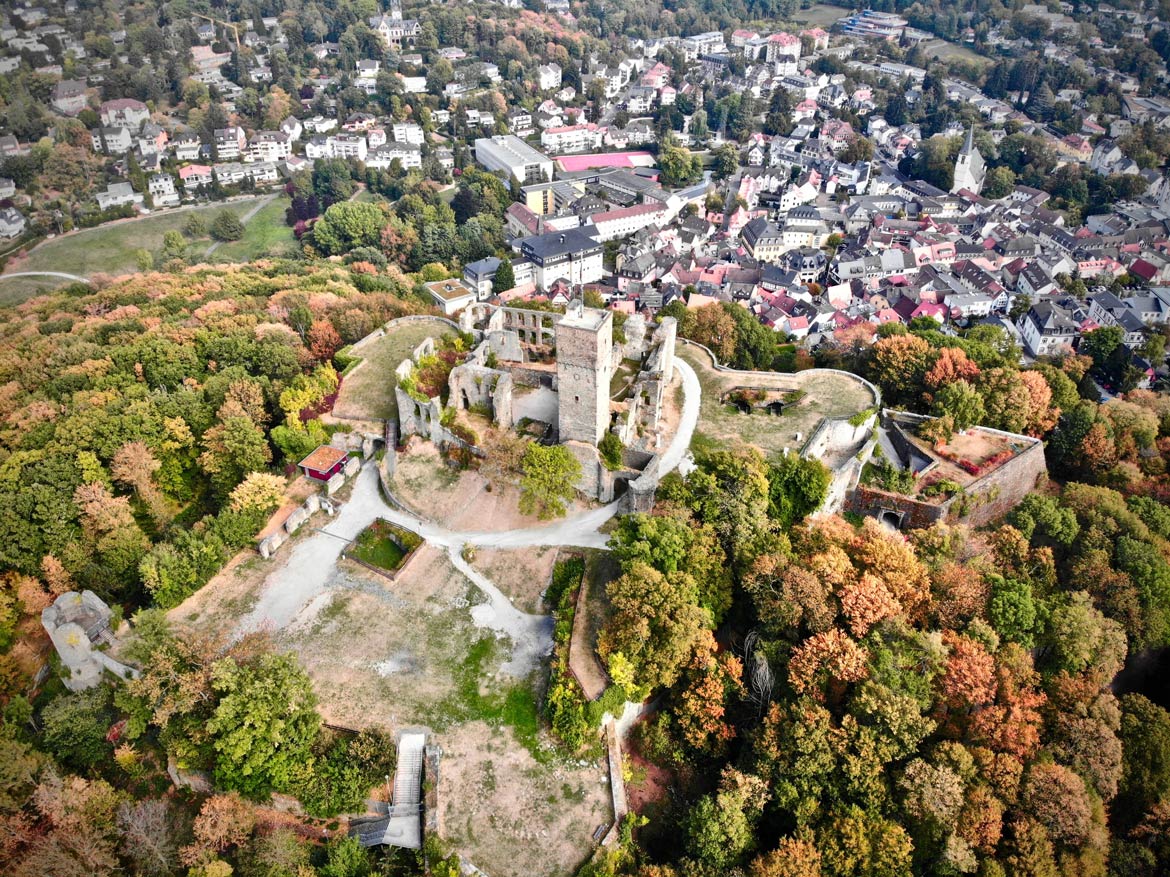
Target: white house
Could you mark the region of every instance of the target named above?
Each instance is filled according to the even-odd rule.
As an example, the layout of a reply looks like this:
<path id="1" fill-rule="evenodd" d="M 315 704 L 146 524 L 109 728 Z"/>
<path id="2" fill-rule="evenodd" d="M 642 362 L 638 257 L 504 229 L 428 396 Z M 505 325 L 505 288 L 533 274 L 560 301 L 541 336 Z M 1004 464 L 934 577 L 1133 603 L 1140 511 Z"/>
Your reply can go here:
<path id="1" fill-rule="evenodd" d="M 425 141 L 425 133 L 422 127 L 416 123 L 410 122 L 398 122 L 393 125 L 391 132 L 394 142 L 401 143 L 407 143 L 421 146 Z"/>
<path id="2" fill-rule="evenodd" d="M 291 143 L 288 135 L 280 131 L 262 131 L 256 133 L 248 145 L 247 151 L 244 157 L 246 161 L 279 162 L 291 156 Z"/>
<path id="3" fill-rule="evenodd" d="M 538 68 L 538 86 L 541 91 L 551 90 L 560 86 L 562 81 L 562 68 L 553 62 L 547 65 L 543 65 Z"/>
<path id="4" fill-rule="evenodd" d="M 158 173 L 150 177 L 148 181 L 148 190 L 156 207 L 174 206 L 179 203 L 179 197 L 176 191 L 173 177 L 166 173 Z"/>
<path id="5" fill-rule="evenodd" d="M 137 131 L 149 117 L 149 110 L 145 104 L 136 100 L 127 98 L 107 101 L 101 104 L 99 115 L 103 125 L 108 127 L 119 126 L 124 126 Z"/>
<path id="6" fill-rule="evenodd" d="M 10 208 L 0 209 L 0 237 L 7 238 L 13 238 L 18 236 L 23 233 L 26 225 L 25 219 L 21 213 L 14 208 Z"/>
<path id="7" fill-rule="evenodd" d="M 129 182 L 110 184 L 106 191 L 97 193 L 96 200 L 100 209 L 104 210 L 128 204 L 141 204 L 144 199 L 143 195 L 134 191 Z"/>

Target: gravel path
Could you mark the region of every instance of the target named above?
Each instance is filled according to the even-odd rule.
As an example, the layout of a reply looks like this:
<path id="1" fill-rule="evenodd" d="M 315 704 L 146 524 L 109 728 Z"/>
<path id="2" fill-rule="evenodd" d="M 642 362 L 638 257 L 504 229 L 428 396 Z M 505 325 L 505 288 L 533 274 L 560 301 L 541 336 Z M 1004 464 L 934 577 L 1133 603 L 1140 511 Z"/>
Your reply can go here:
<path id="1" fill-rule="evenodd" d="M 259 629 L 279 630 L 288 626 L 305 606 L 325 592 L 343 547 L 379 517 L 417 533 L 434 546 L 445 549 L 453 565 L 487 595 L 488 602 L 472 607 L 474 624 L 511 638 L 513 649 L 512 660 L 505 665 L 505 671 L 524 676 L 552 649 L 552 618 L 519 611 L 491 581 L 464 561 L 461 553 L 465 545 L 496 548 L 516 548 L 538 546 L 562 546 L 604 548 L 609 538 L 598 529 L 620 511 L 620 501 L 545 526 L 490 533 L 452 531 L 435 522 L 420 519 L 387 504 L 381 495 L 375 466 L 365 466 L 357 477 L 349 497 L 333 520 L 293 547 L 269 574 L 253 610 L 237 625 L 236 636 Z M 694 371 L 685 361 L 675 358 L 676 368 L 682 378 L 685 396 L 679 427 L 669 448 L 660 456 L 660 474 L 665 475 L 679 465 L 685 457 L 699 417 L 700 387 Z"/>

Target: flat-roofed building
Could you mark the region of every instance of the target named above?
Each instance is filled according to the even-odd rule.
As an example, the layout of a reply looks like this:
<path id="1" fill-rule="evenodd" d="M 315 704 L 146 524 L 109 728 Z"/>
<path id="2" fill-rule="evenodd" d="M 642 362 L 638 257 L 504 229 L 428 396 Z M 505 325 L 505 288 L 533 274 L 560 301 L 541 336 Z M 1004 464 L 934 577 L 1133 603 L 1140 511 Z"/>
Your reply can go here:
<path id="1" fill-rule="evenodd" d="M 514 177 L 524 184 L 537 183 L 553 179 L 553 163 L 550 158 L 532 147 L 514 135 L 502 135 L 488 138 L 478 138 L 475 142 L 475 159 L 488 170 L 502 172 L 509 177 Z"/>

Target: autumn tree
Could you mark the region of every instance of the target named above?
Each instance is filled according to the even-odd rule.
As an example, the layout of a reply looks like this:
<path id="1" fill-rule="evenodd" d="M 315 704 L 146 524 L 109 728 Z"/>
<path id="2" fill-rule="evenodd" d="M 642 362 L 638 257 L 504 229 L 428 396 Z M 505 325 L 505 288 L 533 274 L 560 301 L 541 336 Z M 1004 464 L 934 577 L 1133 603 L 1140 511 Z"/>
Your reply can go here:
<path id="1" fill-rule="evenodd" d="M 928 367 L 931 349 L 929 343 L 916 335 L 906 334 L 882 338 L 874 345 L 871 360 L 871 376 L 881 388 L 884 396 L 891 402 L 910 403 L 921 391 L 923 377 Z"/>
<path id="2" fill-rule="evenodd" d="M 161 465 L 147 445 L 139 440 L 123 444 L 115 454 L 110 467 L 114 480 L 133 489 L 136 495 L 149 510 L 157 525 L 161 528 L 167 525 L 172 517 L 168 503 L 155 483 L 154 477 Z"/>
<path id="3" fill-rule="evenodd" d="M 848 683 L 863 680 L 868 674 L 866 650 L 837 628 L 832 628 L 824 632 L 816 634 L 793 649 L 788 666 L 790 683 L 798 693 L 809 692 L 825 682 Z"/>
<path id="4" fill-rule="evenodd" d="M 647 693 L 656 688 L 673 685 L 682 669 L 691 659 L 702 632 L 709 622 L 709 615 L 699 607 L 697 589 L 692 578 L 683 572 L 667 576 L 642 562 L 631 564 L 627 572 L 607 587 L 612 615 L 598 637 L 598 651 L 607 664 L 614 681 L 626 686 L 627 690 Z"/>
<path id="5" fill-rule="evenodd" d="M 727 653 L 716 654 L 716 643 L 710 631 L 702 631 L 696 643 L 694 653 L 682 676 L 682 683 L 674 710 L 674 716 L 684 742 L 693 750 L 710 755 L 718 755 L 725 751 L 727 744 L 735 735 L 734 727 L 725 720 L 726 704 L 730 698 L 742 696 L 742 665 L 739 659 Z"/>
<path id="6" fill-rule="evenodd" d="M 684 324 L 686 337 L 709 348 L 720 363 L 728 363 L 734 358 L 736 350 L 736 324 L 729 314 L 716 302 L 689 313 Z"/>
<path id="7" fill-rule="evenodd" d="M 284 499 L 285 481 L 281 476 L 264 472 L 252 472 L 247 475 L 242 482 L 233 489 L 230 495 L 230 507 L 237 511 L 247 511 L 254 510 L 264 514 L 274 511 Z"/>
<path id="8" fill-rule="evenodd" d="M 233 849 L 243 847 L 251 836 L 255 823 L 255 811 L 253 805 L 243 799 L 238 793 L 212 795 L 204 801 L 193 827 L 196 842 L 183 848 L 180 854 L 184 863 L 193 866 Z"/>

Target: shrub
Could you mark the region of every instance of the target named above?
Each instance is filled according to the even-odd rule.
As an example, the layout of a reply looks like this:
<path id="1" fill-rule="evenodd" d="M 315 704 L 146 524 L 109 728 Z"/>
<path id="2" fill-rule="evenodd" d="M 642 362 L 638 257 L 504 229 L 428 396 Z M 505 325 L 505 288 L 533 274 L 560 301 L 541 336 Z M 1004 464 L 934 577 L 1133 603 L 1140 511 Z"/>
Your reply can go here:
<path id="1" fill-rule="evenodd" d="M 615 433 L 607 433 L 598 444 L 598 450 L 603 464 L 608 470 L 615 471 L 621 469 L 623 465 L 622 458 L 623 444 Z"/>

